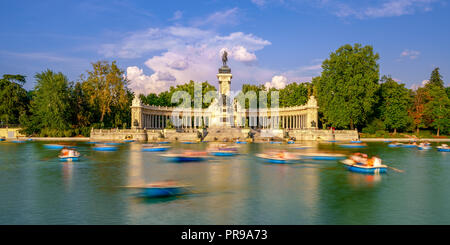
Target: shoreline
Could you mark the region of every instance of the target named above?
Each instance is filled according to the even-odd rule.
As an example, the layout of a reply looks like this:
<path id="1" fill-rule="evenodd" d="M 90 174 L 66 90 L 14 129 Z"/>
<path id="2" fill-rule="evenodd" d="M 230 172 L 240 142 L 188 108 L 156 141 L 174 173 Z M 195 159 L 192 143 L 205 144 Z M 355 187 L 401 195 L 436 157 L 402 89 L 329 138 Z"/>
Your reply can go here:
<path id="1" fill-rule="evenodd" d="M 360 141 L 367 142 L 376 142 L 393 141 L 402 142 L 419 141 L 438 142 L 450 142 L 450 138 L 360 138 Z"/>
<path id="2" fill-rule="evenodd" d="M 90 141 L 90 137 L 20 137 L 16 138 L 6 138 L 6 140 L 24 140 L 31 139 L 34 141 Z"/>
<path id="3" fill-rule="evenodd" d="M 359 140 L 363 142 L 382 142 L 389 141 L 404 142 L 417 141 L 440 142 L 450 142 L 450 138 L 360 138 Z M 14 140 L 24 140 L 31 139 L 34 141 L 69 141 L 86 142 L 91 140 L 91 138 L 89 137 L 20 137 L 16 138 L 4 138 L 9 141 Z M 311 140 L 311 142 L 320 142 L 323 140 Z M 337 141 L 344 142 L 346 141 L 339 140 Z M 260 143 L 267 142 L 265 141 L 261 141 Z M 169 141 L 172 142 L 178 142 L 176 141 Z"/>

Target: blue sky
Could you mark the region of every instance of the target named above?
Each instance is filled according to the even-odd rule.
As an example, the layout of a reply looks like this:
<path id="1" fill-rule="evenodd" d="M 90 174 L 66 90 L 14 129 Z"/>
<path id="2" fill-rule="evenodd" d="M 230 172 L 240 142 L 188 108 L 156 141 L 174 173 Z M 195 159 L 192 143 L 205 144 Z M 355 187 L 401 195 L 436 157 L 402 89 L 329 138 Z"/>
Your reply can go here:
<path id="1" fill-rule="evenodd" d="M 172 85 L 183 83 L 190 80 L 207 81 L 215 85 L 217 69 L 221 65 L 220 52 L 226 50 L 230 53 L 229 62 L 233 74 L 232 89 L 238 90 L 243 83 L 254 83 L 281 88 L 288 82 L 304 82 L 321 73 L 320 63 L 341 45 L 359 43 L 372 46 L 380 55 L 380 72 L 406 84 L 408 88 L 420 86 L 429 76 L 433 68 L 438 66 L 448 87 L 450 74 L 450 9 L 447 0 L 366 0 L 354 1 L 332 0 L 288 0 L 172 1 L 92 1 L 0 1 L 2 12 L 0 16 L 0 74 L 23 74 L 27 76 L 26 89 L 34 87 L 34 74 L 48 68 L 66 74 L 70 80 L 75 81 L 90 68 L 90 63 L 99 60 L 116 60 L 121 68 L 125 70 L 133 90 L 140 93 L 159 92 Z"/>

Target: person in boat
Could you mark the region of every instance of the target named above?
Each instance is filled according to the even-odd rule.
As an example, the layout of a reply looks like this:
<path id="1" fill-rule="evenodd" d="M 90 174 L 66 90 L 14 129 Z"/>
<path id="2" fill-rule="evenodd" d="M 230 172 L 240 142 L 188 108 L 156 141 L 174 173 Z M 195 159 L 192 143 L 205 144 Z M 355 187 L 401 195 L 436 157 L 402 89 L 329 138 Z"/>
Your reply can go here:
<path id="1" fill-rule="evenodd" d="M 382 162 L 380 158 L 377 156 L 373 156 L 373 157 L 367 160 L 367 165 L 371 167 L 377 167 L 381 166 L 381 162 Z"/>
<path id="2" fill-rule="evenodd" d="M 61 156 L 65 157 L 69 155 L 69 151 L 70 152 L 68 148 L 64 147 L 63 148 L 61 151 Z"/>
<path id="3" fill-rule="evenodd" d="M 79 153 L 75 150 L 73 149 L 69 149 L 69 151 L 68 156 L 71 157 L 77 157 Z"/>
<path id="4" fill-rule="evenodd" d="M 285 153 L 283 152 L 278 152 L 276 155 L 276 157 L 281 158 L 285 158 Z"/>
<path id="5" fill-rule="evenodd" d="M 448 145 L 446 144 L 441 144 L 441 147 L 447 149 L 448 147 Z"/>
<path id="6" fill-rule="evenodd" d="M 381 158 L 377 157 L 379 156 L 375 156 L 371 158 L 375 160 L 374 161 L 373 165 L 374 167 L 378 167 L 382 165 L 382 161 Z"/>
<path id="7" fill-rule="evenodd" d="M 365 154 L 359 153 L 355 153 L 349 158 L 352 160 L 356 163 L 366 164 L 367 162 L 367 155 Z"/>

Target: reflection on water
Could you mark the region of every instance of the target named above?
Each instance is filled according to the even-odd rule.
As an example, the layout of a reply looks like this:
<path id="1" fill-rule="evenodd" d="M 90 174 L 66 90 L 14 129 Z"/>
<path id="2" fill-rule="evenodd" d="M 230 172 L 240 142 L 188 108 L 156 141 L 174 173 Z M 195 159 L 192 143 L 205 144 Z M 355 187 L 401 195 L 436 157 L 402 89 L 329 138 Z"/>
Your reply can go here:
<path id="1" fill-rule="evenodd" d="M 362 174 L 349 172 L 347 176 L 348 176 L 348 180 L 351 186 L 355 188 L 363 188 L 367 187 L 370 188 L 374 187 L 380 182 L 382 178 L 382 174 Z"/>
<path id="2" fill-rule="evenodd" d="M 449 153 L 432 150 L 426 151 L 403 148 L 388 148 L 385 143 L 369 143 L 367 148 L 343 150 L 333 143 L 319 144 L 315 142 L 300 143 L 312 147 L 301 150 L 292 149 L 290 145 L 268 144 L 252 144 L 240 145 L 240 154 L 234 157 L 216 157 L 206 162 L 171 163 L 164 160 L 158 152 L 142 152 L 140 143 L 132 143 L 119 146 L 116 152 L 92 152 L 92 146 L 85 143 L 75 143 L 82 156 L 80 162 L 66 163 L 57 160 L 58 151 L 45 149 L 42 142 L 30 142 L 23 144 L 1 143 L 0 149 L 0 224 L 450 224 L 450 177 Z M 402 173 L 391 171 L 383 175 L 369 175 L 350 172 L 336 161 L 304 161 L 294 164 L 268 164 L 260 161 L 254 154 L 284 148 L 292 152 L 312 152 L 317 151 L 350 153 L 360 151 L 370 155 L 379 155 L 385 164 L 406 171 Z M 167 178 L 192 184 L 192 193 L 181 196 L 153 199 L 136 197 L 136 190 L 122 187 L 167 180 Z M 204 151 L 209 144 L 178 144 L 172 144 L 172 153 L 187 150 Z"/>

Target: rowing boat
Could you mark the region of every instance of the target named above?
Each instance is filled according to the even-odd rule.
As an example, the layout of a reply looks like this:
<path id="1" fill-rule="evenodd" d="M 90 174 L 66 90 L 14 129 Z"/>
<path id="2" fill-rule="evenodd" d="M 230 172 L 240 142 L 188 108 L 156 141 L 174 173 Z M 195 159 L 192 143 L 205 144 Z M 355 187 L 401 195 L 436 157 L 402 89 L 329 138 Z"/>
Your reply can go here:
<path id="1" fill-rule="evenodd" d="M 297 154 L 301 159 L 321 160 L 335 160 L 344 159 L 346 156 L 343 154 L 325 153 L 301 153 Z"/>
<path id="2" fill-rule="evenodd" d="M 339 147 L 346 148 L 363 148 L 367 147 L 367 144 L 361 143 L 363 144 L 356 144 L 352 143 L 354 144 L 339 144 Z"/>
<path id="3" fill-rule="evenodd" d="M 260 153 L 262 154 L 256 154 L 256 158 L 257 157 L 265 161 L 266 162 L 278 164 L 282 164 L 291 163 L 296 161 L 300 159 L 297 156 L 293 155 L 290 154 L 286 156 L 286 155 L 270 154 Z"/>
<path id="4" fill-rule="evenodd" d="M 347 168 L 349 171 L 361 173 L 372 174 L 386 173 L 387 171 L 387 166 L 385 165 L 381 165 L 376 167 L 372 166 L 364 165 L 365 164 L 356 163 L 352 160 L 350 159 L 346 159 L 341 161 Z"/>
<path id="5" fill-rule="evenodd" d="M 143 145 L 142 151 L 145 152 L 157 152 L 166 151 L 171 148 L 169 147 L 171 146 L 163 146 L 147 145 Z"/>

